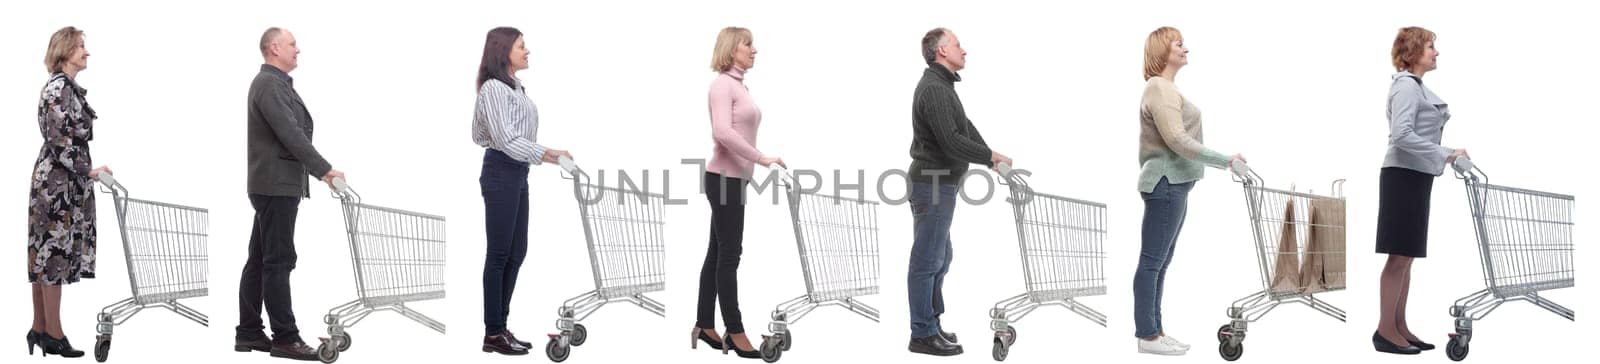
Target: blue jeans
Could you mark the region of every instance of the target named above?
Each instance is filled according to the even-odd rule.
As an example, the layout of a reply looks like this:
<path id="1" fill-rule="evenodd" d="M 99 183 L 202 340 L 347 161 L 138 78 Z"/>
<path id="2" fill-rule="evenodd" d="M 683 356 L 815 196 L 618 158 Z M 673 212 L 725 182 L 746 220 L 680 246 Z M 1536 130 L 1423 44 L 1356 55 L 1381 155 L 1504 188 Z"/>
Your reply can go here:
<path id="1" fill-rule="evenodd" d="M 943 292 L 942 287 L 952 259 L 950 232 L 954 209 L 958 201 L 958 185 L 940 185 L 912 182 L 909 186 L 909 200 L 914 220 L 914 242 L 911 252 L 907 279 L 912 338 L 935 336 L 940 332 L 939 316 L 944 312 Z"/>
<path id="2" fill-rule="evenodd" d="M 1133 280 L 1135 335 L 1140 338 L 1150 338 L 1163 331 L 1161 309 L 1164 282 L 1168 267 L 1172 260 L 1177 239 L 1186 218 L 1188 195 L 1196 183 L 1170 184 L 1164 176 L 1150 193 L 1140 193 L 1145 207 L 1141 231 L 1142 243 L 1139 263 Z"/>
<path id="3" fill-rule="evenodd" d="M 528 246 L 529 196 L 528 176 L 529 164 L 514 159 L 500 151 L 486 148 L 479 182 L 485 206 L 485 224 L 487 243 L 482 279 L 483 293 L 483 314 L 486 336 L 499 335 L 506 331 L 506 324 L 509 314 L 511 299 Z"/>

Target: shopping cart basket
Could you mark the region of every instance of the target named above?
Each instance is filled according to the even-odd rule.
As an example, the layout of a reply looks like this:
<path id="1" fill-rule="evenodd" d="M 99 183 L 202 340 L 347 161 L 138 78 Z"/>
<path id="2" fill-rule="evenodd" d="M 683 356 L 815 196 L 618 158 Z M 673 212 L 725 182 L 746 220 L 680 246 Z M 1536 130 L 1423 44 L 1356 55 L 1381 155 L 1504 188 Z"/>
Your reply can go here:
<path id="1" fill-rule="evenodd" d="M 763 360 L 769 363 L 776 362 L 792 345 L 792 332 L 789 327 L 817 308 L 825 306 L 840 306 L 878 323 L 880 312 L 857 298 L 879 293 L 879 250 L 876 202 L 806 191 L 798 186 L 794 176 L 782 168 L 774 168 L 786 193 L 807 293 L 779 304 L 773 312 L 768 327 L 773 334 L 763 336 L 760 352 Z"/>
<path id="2" fill-rule="evenodd" d="M 1575 286 L 1574 262 L 1573 216 L 1574 196 L 1489 184 L 1487 175 L 1465 158 L 1459 158 L 1453 165 L 1457 178 L 1464 180 L 1479 249 L 1486 288 L 1455 301 L 1449 312 L 1454 319 L 1455 333 L 1451 334 L 1445 350 L 1450 360 L 1461 361 L 1467 356 L 1472 333 L 1472 323 L 1485 317 L 1503 303 L 1514 301 L 1526 301 L 1569 320 L 1575 320 L 1574 311 L 1541 296 L 1544 291 Z"/>
<path id="3" fill-rule="evenodd" d="M 206 296 L 208 292 L 208 211 L 204 209 L 131 198 L 127 189 L 116 181 L 110 173 L 101 173 L 98 178 L 103 191 L 112 194 L 118 221 L 132 296 L 107 306 L 98 314 L 96 343 L 94 349 L 95 359 L 99 362 L 107 361 L 113 329 L 145 308 L 165 308 L 205 326 L 209 326 L 206 315 L 177 301 L 183 299 Z"/>
<path id="4" fill-rule="evenodd" d="M 349 242 L 358 298 L 334 308 L 324 317 L 330 337 L 322 338 L 317 357 L 324 363 L 333 363 L 351 344 L 351 336 L 346 330 L 374 312 L 393 311 L 442 334 L 446 325 L 408 307 L 408 303 L 445 298 L 445 219 L 442 217 L 362 203 L 360 195 L 340 178 L 335 178 L 333 194 L 341 203 Z"/>
<path id="5" fill-rule="evenodd" d="M 1107 323 L 1105 315 L 1079 302 L 1076 298 L 1103 295 L 1106 291 L 1103 265 L 1106 257 L 1104 244 L 1107 222 L 1106 204 L 1035 192 L 1020 173 L 1014 173 L 1009 165 L 1001 164 L 998 168 L 1010 191 L 1008 202 L 1013 206 L 1026 292 L 997 302 L 990 311 L 991 329 L 995 331 L 992 352 L 993 360 L 1004 361 L 1016 339 L 1016 329 L 1011 325 L 1040 307 L 1051 305 L 1061 306 L 1104 327 Z"/>
<path id="6" fill-rule="evenodd" d="M 665 318 L 665 305 L 644 295 L 665 290 L 665 195 L 627 189 L 607 187 L 595 182 L 568 158 L 562 157 L 559 162 L 566 173 L 565 178 L 572 180 L 583 225 L 595 289 L 564 301 L 558 312 L 557 328 L 560 333 L 550 334 L 545 350 L 548 358 L 554 362 L 567 360 L 572 346 L 581 346 L 586 342 L 588 331 L 580 322 L 605 305 L 616 302 L 628 302 Z"/>
<path id="7" fill-rule="evenodd" d="M 1232 165 L 1233 179 L 1243 185 L 1254 237 L 1263 289 L 1233 302 L 1226 312 L 1231 322 L 1218 328 L 1219 352 L 1225 360 L 1233 361 L 1241 357 L 1248 324 L 1256 321 L 1281 304 L 1301 303 L 1343 322 L 1346 318 L 1345 311 L 1315 297 L 1316 293 L 1339 291 L 1345 288 L 1344 210 L 1345 202 L 1342 192 L 1343 179 L 1332 182 L 1332 195 L 1327 196 L 1264 187 L 1264 180 L 1244 163 L 1236 160 Z M 1304 263 L 1319 262 L 1322 268 L 1312 277 L 1300 269 L 1303 257 Z"/>

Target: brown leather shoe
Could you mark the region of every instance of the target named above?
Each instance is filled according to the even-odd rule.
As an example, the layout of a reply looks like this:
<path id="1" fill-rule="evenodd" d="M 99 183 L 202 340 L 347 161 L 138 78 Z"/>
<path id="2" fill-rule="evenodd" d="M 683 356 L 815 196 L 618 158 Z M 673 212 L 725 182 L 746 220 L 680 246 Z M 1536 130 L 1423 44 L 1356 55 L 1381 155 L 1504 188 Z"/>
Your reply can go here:
<path id="1" fill-rule="evenodd" d="M 274 344 L 270 350 L 270 356 L 295 360 L 310 361 L 314 361 L 318 360 L 316 349 L 298 341 L 290 344 Z"/>
<path id="2" fill-rule="evenodd" d="M 492 352 L 507 355 L 526 355 L 529 351 L 528 347 L 517 344 L 509 335 L 494 335 L 485 337 L 482 347 L 482 352 Z"/>

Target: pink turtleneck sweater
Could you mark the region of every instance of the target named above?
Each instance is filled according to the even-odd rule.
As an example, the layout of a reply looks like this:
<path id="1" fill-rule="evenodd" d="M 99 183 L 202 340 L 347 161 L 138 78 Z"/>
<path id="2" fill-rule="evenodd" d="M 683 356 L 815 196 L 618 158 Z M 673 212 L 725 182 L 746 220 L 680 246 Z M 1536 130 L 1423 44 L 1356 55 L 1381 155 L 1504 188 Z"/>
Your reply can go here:
<path id="1" fill-rule="evenodd" d="M 712 82 L 709 93 L 709 109 L 714 147 L 712 157 L 705 170 L 727 177 L 750 179 L 755 164 L 763 155 L 755 146 L 761 118 L 761 113 L 743 82 L 744 70 L 737 67 L 733 67 L 719 74 Z"/>

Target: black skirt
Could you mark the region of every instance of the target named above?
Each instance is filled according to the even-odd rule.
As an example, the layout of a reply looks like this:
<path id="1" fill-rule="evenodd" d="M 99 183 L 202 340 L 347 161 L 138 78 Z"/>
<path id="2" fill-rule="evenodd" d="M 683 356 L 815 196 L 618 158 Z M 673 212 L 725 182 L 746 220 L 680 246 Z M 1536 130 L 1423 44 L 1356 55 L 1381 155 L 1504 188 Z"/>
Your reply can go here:
<path id="1" fill-rule="evenodd" d="M 1420 258 L 1426 256 L 1431 192 L 1435 176 L 1410 169 L 1395 167 L 1387 167 L 1381 169 L 1380 178 L 1379 205 L 1376 246 L 1376 253 Z"/>

